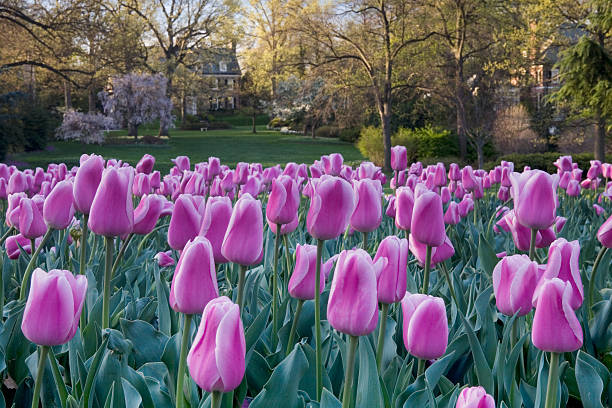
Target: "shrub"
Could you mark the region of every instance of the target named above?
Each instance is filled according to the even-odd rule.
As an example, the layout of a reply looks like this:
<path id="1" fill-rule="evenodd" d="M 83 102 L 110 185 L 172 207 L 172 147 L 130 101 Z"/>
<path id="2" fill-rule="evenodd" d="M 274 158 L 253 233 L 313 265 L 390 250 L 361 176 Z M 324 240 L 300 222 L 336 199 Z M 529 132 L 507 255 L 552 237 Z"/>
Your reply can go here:
<path id="1" fill-rule="evenodd" d="M 340 135 L 340 130 L 338 127 L 330 126 L 321 126 L 315 130 L 315 135 L 316 137 L 327 138 L 338 138 Z"/>
<path id="2" fill-rule="evenodd" d="M 384 161 L 383 137 L 381 128 L 372 126 L 368 126 L 361 129 L 359 138 L 357 142 L 357 147 L 361 154 L 366 157 L 371 161 L 378 165 L 382 165 Z"/>
<path id="3" fill-rule="evenodd" d="M 544 170 L 550 173 L 556 173 L 557 169 L 554 164 L 558 157 L 566 154 L 557 152 L 547 152 L 545 153 L 519 154 L 511 154 L 500 156 L 496 161 L 485 163 L 485 169 L 490 169 L 496 166 L 502 160 L 514 162 L 515 171 L 522 171 L 525 166 L 529 166 L 533 169 L 539 169 Z M 591 160 L 595 159 L 592 153 L 580 153 L 578 154 L 571 154 L 574 163 L 578 163 L 579 167 L 585 171 L 589 169 Z M 612 162 L 612 156 L 606 156 L 606 162 Z"/>
<path id="4" fill-rule="evenodd" d="M 26 108 L 22 118 L 23 127 L 24 149 L 27 151 L 41 150 L 45 148 L 52 133 L 51 126 L 51 116 L 49 112 L 37 106 Z"/>
<path id="5" fill-rule="evenodd" d="M 345 128 L 347 129 L 342 129 L 339 136 L 340 140 L 347 142 L 353 143 L 357 141 L 359 137 L 361 129 L 359 128 Z"/>
<path id="6" fill-rule="evenodd" d="M 98 113 L 85 113 L 69 110 L 64 114 L 64 118 L 61 126 L 57 128 L 56 133 L 58 138 L 66 140 L 75 139 L 87 144 L 102 144 L 105 139 L 105 132 L 113 127 L 114 123 L 113 119 Z"/>
<path id="7" fill-rule="evenodd" d="M 277 117 L 276 117 L 271 120 L 270 121 L 267 126 L 270 129 L 280 129 L 281 127 L 290 126 L 290 121 Z"/>

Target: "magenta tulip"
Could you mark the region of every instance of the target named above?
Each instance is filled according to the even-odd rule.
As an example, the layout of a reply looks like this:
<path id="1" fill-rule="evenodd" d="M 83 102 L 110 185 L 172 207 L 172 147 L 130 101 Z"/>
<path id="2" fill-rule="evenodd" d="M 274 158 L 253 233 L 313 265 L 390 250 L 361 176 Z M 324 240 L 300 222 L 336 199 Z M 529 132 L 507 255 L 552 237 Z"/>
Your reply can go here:
<path id="1" fill-rule="evenodd" d="M 383 262 L 379 262 L 375 265 L 369 255 L 362 249 L 344 250 L 339 257 L 332 282 L 328 303 L 327 316 L 330 325 L 340 332 L 355 336 L 370 334 L 376 328 L 378 320 L 377 285 L 377 270 L 381 269 Z"/>
<path id="2" fill-rule="evenodd" d="M 582 328 L 571 305 L 573 290 L 571 284 L 556 278 L 546 279 L 534 292 L 534 302 L 536 306 L 532 329 L 532 343 L 540 350 L 560 353 L 576 351 L 583 345 L 583 335 Z"/>
<path id="3" fill-rule="evenodd" d="M 188 194 L 182 194 L 176 199 L 169 226 L 167 237 L 170 247 L 177 250 L 182 250 L 188 241 L 196 237 L 200 229 L 201 216 L 198 210 L 197 205 L 192 196 Z"/>
<path id="4" fill-rule="evenodd" d="M 189 157 L 185 156 L 179 156 L 174 159 L 172 159 L 173 164 L 174 163 L 178 170 L 182 172 L 191 170 L 190 169 L 190 161 Z"/>
<path id="5" fill-rule="evenodd" d="M 286 224 L 281 224 L 280 234 L 282 235 L 286 235 L 296 230 L 299 224 L 299 219 L 297 215 L 297 213 L 295 217 L 290 223 Z M 271 223 L 270 220 L 266 219 L 268 226 L 272 232 L 273 234 L 277 234 L 277 224 Z"/>
<path id="6" fill-rule="evenodd" d="M 152 172 L 155 164 L 155 157 L 149 154 L 144 154 L 143 156 L 137 164 L 135 168 L 137 173 L 143 173 L 148 175 Z"/>
<path id="7" fill-rule="evenodd" d="M 73 184 L 69 181 L 65 180 L 56 184 L 56 185 L 44 201 L 43 213 L 43 217 L 48 227 L 53 229 L 62 230 L 68 227 L 72 221 L 75 212 L 73 202 Z"/>
<path id="8" fill-rule="evenodd" d="M 215 197 L 210 197 L 207 202 L 205 212 L 199 233 L 199 235 L 207 238 L 212 245 L 215 262 L 217 264 L 227 263 L 228 261 L 223 255 L 221 251 L 223 241 L 232 213 L 232 206 L 231 201 L 228 197 L 220 196 Z"/>
<path id="9" fill-rule="evenodd" d="M 381 241 L 373 261 L 376 263 L 382 258 L 387 259 L 377 279 L 377 296 L 379 302 L 389 304 L 397 302 L 401 300 L 405 294 L 407 285 L 407 277 L 406 272 L 407 268 L 408 248 L 408 240 L 399 238 L 396 236 L 389 236 Z"/>
<path id="10" fill-rule="evenodd" d="M 370 232 L 375 230 L 380 224 L 382 220 L 382 186 L 378 180 L 366 179 L 356 180 L 353 183 L 356 201 L 356 205 L 353 213 L 350 219 L 350 224 L 353 229 L 360 232 Z"/>
<path id="11" fill-rule="evenodd" d="M 549 227 L 554 223 L 556 216 L 556 210 L 558 205 L 557 188 L 559 177 L 558 175 L 552 175 L 540 170 L 532 170 L 522 173 L 511 173 L 509 176 L 512 182 L 511 193 L 514 200 L 514 207 L 517 220 L 526 227 L 533 229 L 545 229 Z"/>
<path id="12" fill-rule="evenodd" d="M 80 166 L 74 179 L 73 194 L 75 208 L 80 212 L 86 215 L 90 213 L 91 207 L 97 190 L 101 180 L 104 167 L 104 160 L 101 156 L 95 155 L 82 155 L 80 161 Z"/>
<path id="13" fill-rule="evenodd" d="M 185 245 L 175 269 L 170 290 L 169 303 L 173 310 L 186 314 L 192 314 L 201 313 L 209 301 L 219 296 L 217 284 L 216 273 L 212 247 L 209 241 L 203 237 L 196 237 Z"/>
<path id="14" fill-rule="evenodd" d="M 464 388 L 459 395 L 458 400 L 457 398 L 456 408 L 495 408 L 495 400 L 491 395 L 487 394 L 485 389 L 480 386 L 475 387 Z"/>
<path id="15" fill-rule="evenodd" d="M 288 284 L 288 290 L 290 295 L 294 298 L 304 300 L 310 300 L 314 299 L 315 287 L 316 257 L 316 245 L 297 244 L 296 253 L 295 267 Z M 325 285 L 325 280 L 333 266 L 334 257 L 321 265 L 321 273 L 320 278 L 319 293 L 322 293 Z"/>
<path id="16" fill-rule="evenodd" d="M 282 175 L 272 181 L 272 187 L 266 207 L 266 217 L 272 224 L 288 224 L 296 218 L 300 202 L 300 195 L 297 184 L 292 178 L 286 175 Z"/>
<path id="17" fill-rule="evenodd" d="M 544 280 L 549 280 L 553 278 L 557 278 L 570 284 L 572 288 L 572 294 L 570 300 L 570 306 L 574 309 L 578 309 L 582 303 L 584 298 L 584 288 L 581 280 L 579 264 L 580 249 L 580 245 L 577 240 L 569 242 L 563 238 L 559 238 L 552 243 L 549 250 L 548 259 L 545 272 L 539 285 L 544 284 Z"/>
<path id="18" fill-rule="evenodd" d="M 439 195 L 431 191 L 426 191 L 418 186 L 415 192 L 415 198 L 410 230 L 412 235 L 418 241 L 426 245 L 434 247 L 443 244 L 446 236 L 444 221 L 444 216 L 441 198 Z"/>
<path id="19" fill-rule="evenodd" d="M 156 224 L 159 219 L 167 201 L 163 196 L 157 195 L 144 195 L 134 211 L 134 224 L 133 233 L 141 235 L 149 234 L 154 229 Z"/>
<path id="20" fill-rule="evenodd" d="M 19 207 L 19 223 L 18 223 L 20 234 L 29 239 L 34 239 L 42 236 L 46 233 L 47 228 L 40 210 L 39 208 L 33 200 L 24 197 L 20 202 Z"/>
<path id="21" fill-rule="evenodd" d="M 108 237 L 121 236 L 132 232 L 134 219 L 131 186 L 133 178 L 133 169 L 126 167 L 119 168 L 113 167 L 109 167 L 104 170 L 101 181 L 92 203 L 88 225 L 90 230 L 97 234 Z"/>
<path id="22" fill-rule="evenodd" d="M 460 222 L 461 218 L 459 212 L 459 206 L 456 202 L 452 201 L 449 204 L 447 209 L 444 215 L 444 220 L 445 224 L 452 225 L 456 225 Z"/>
<path id="23" fill-rule="evenodd" d="M 435 265 L 452 257 L 455 252 L 454 248 L 449 238 L 445 235 L 445 239 L 442 245 L 436 247 L 432 247 L 431 265 Z M 427 246 L 414 238 L 412 233 L 409 238 L 409 247 L 410 251 L 415 257 L 422 267 L 426 261 L 426 254 Z"/>
<path id="24" fill-rule="evenodd" d="M 165 267 L 175 265 L 175 261 L 172 257 L 172 251 L 167 251 L 165 252 L 160 252 L 155 255 L 154 258 L 157 262 L 160 267 Z"/>
<path id="25" fill-rule="evenodd" d="M 348 226 L 350 218 L 355 207 L 355 201 L 353 189 L 349 183 L 341 178 L 325 175 L 320 178 L 317 183 L 313 185 L 313 194 L 307 218 L 307 227 L 308 231 L 312 237 L 323 240 L 334 239 L 343 233 Z"/>
<path id="26" fill-rule="evenodd" d="M 387 197 L 388 204 L 385 213 L 386 215 L 391 218 L 395 218 L 396 214 L 395 201 L 396 203 L 396 196 L 392 195 Z"/>
<path id="27" fill-rule="evenodd" d="M 261 202 L 255 199 L 249 194 L 244 194 L 236 203 L 231 216 L 223 241 L 221 249 L 222 255 L 231 262 L 246 266 L 257 264 L 261 260 L 263 253 L 263 218 L 261 206 Z"/>
<path id="28" fill-rule="evenodd" d="M 604 247 L 608 248 L 612 248 L 612 215 L 599 227 L 597 234 L 597 238 Z"/>
<path id="29" fill-rule="evenodd" d="M 407 151 L 406 147 L 400 145 L 391 147 L 391 166 L 393 170 L 398 171 L 405 170 L 407 167 Z"/>
<path id="30" fill-rule="evenodd" d="M 64 344 L 71 340 L 77 329 L 87 289 L 87 278 L 83 275 L 73 276 L 71 272 L 64 270 L 52 270 L 47 273 L 38 267 L 33 273 L 31 280 L 31 286 L 23 314 L 21 329 L 26 338 L 35 344 L 49 346 Z"/>
<path id="31" fill-rule="evenodd" d="M 518 316 L 523 316 L 529 313 L 532 308 L 532 299 L 539 277 L 539 271 L 538 264 L 530 260 L 527 255 L 513 255 L 504 258 L 495 266 L 492 276 L 493 282 L 493 286 L 498 310 L 505 315 L 513 316 L 516 312 Z"/>
<path id="32" fill-rule="evenodd" d="M 410 231 L 414 205 L 414 193 L 412 189 L 408 187 L 401 187 L 396 190 L 395 211 L 395 223 L 397 227 L 403 230 Z"/>
<path id="33" fill-rule="evenodd" d="M 448 342 L 448 324 L 444 302 L 441 298 L 431 296 L 422 294 L 411 294 L 407 291 L 401 302 L 403 317 L 403 336 L 404 344 L 409 353 L 420 359 L 427 360 L 440 358 L 445 353 Z"/>
<path id="34" fill-rule="evenodd" d="M 20 234 L 12 235 L 6 238 L 4 245 L 8 257 L 12 260 L 18 259 L 21 253 L 20 246 L 26 253 L 31 254 L 32 252 L 31 241 L 27 238 Z M 38 238 L 34 244 L 38 246 L 42 238 Z"/>
<path id="35" fill-rule="evenodd" d="M 235 389 L 242 381 L 245 371 L 245 363 L 246 345 L 243 326 L 238 305 L 231 302 L 229 298 L 223 296 L 209 301 L 203 312 L 202 319 L 187 358 L 187 363 L 192 379 L 204 390 L 210 392 L 215 391 L 226 392 Z"/>

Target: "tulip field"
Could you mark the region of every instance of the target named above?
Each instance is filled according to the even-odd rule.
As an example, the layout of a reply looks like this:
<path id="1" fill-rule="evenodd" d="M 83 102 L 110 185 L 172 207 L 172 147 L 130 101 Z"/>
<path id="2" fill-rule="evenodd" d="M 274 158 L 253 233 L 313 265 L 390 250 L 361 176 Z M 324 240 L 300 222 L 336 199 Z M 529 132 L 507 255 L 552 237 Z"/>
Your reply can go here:
<path id="1" fill-rule="evenodd" d="M 394 146 L 391 157 L 392 174 L 367 161 L 351 168 L 337 152 L 308 164 L 287 163 L 265 168 L 261 164 L 240 162 L 231 169 L 215 157 L 193 164 L 187 156 L 176 156 L 167 175 L 154 169 L 163 167 L 148 153 L 136 164 L 96 155 L 81 155 L 79 167 L 60 163 L 28 170 L 0 164 L 1 261 L 0 288 L 0 370 L 3 379 L 0 407 L 112 407 L 389 408 L 416 407 L 463 408 L 608 407 L 612 401 L 612 164 L 592 160 L 590 168 L 580 169 L 569 156 L 558 157 L 555 175 L 502 162 L 491 170 L 407 162 L 406 147 Z"/>

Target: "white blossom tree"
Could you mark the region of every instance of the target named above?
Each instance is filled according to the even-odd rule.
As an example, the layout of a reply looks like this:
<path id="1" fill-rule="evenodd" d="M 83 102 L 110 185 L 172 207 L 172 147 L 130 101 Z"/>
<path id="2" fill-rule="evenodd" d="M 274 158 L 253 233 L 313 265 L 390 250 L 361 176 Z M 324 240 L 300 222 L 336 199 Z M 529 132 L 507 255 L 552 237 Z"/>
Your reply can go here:
<path id="1" fill-rule="evenodd" d="M 112 129 L 115 125 L 113 119 L 104 115 L 97 113 L 84 113 L 73 110 L 69 110 L 64 113 L 62 124 L 56 129 L 56 137 L 66 140 L 78 140 L 86 144 L 102 144 L 105 139 L 105 131 Z"/>

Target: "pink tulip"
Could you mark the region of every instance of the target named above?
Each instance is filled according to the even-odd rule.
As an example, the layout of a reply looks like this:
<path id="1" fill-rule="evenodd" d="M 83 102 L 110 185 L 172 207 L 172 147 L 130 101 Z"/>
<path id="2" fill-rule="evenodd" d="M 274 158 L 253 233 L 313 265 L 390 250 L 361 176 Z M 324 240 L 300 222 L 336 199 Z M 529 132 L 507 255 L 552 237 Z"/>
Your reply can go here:
<path id="1" fill-rule="evenodd" d="M 270 193 L 268 202 L 266 206 L 266 217 L 272 224 L 289 224 L 297 215 L 300 202 L 300 196 L 297 184 L 291 177 L 284 175 L 277 178 L 272 181 L 272 189 Z"/>
<path id="2" fill-rule="evenodd" d="M 545 280 L 549 280 L 553 278 L 557 278 L 570 284 L 572 288 L 572 294 L 570 300 L 570 306 L 574 309 L 578 309 L 583 302 L 584 294 L 584 288 L 581 280 L 579 264 L 580 249 L 580 245 L 577 240 L 569 242 L 563 238 L 559 238 L 552 243 L 549 250 L 548 259 L 545 272 L 539 285 L 543 284 Z"/>
<path id="3" fill-rule="evenodd" d="M 22 192 L 26 192 L 28 190 L 27 179 L 26 175 L 22 172 L 16 170 L 10 177 L 8 183 L 8 193 L 11 194 Z"/>
<path id="4" fill-rule="evenodd" d="M 321 177 L 313 187 L 313 193 L 307 218 L 307 229 L 311 236 L 317 239 L 325 240 L 334 239 L 343 233 L 348 226 L 350 218 L 355 207 L 355 200 L 353 190 L 350 184 L 341 178 L 326 175 Z"/>
<path id="5" fill-rule="evenodd" d="M 133 233 L 141 235 L 149 234 L 154 229 L 156 224 L 159 219 L 167 201 L 163 196 L 155 195 L 144 195 L 134 211 L 134 224 Z"/>
<path id="6" fill-rule="evenodd" d="M 371 232 L 378 228 L 382 220 L 382 204 L 381 200 L 382 192 L 382 186 L 378 180 L 366 179 L 356 180 L 353 183 L 356 201 L 356 205 L 353 213 L 350 219 L 350 225 L 356 230 L 360 232 Z"/>
<path id="7" fill-rule="evenodd" d="M 223 241 L 221 249 L 222 255 L 231 262 L 243 265 L 252 265 L 257 264 L 261 260 L 263 253 L 263 218 L 261 206 L 261 201 L 254 199 L 250 194 L 245 194 L 237 201 L 232 213 Z"/>
<path id="8" fill-rule="evenodd" d="M 454 248 L 449 238 L 445 235 L 445 239 L 442 245 L 436 247 L 432 247 L 431 265 L 435 265 L 452 257 L 455 253 Z M 409 237 L 409 248 L 412 254 L 416 257 L 418 262 L 422 265 L 424 265 L 426 260 L 426 252 L 427 246 L 414 238 L 412 234 Z"/>
<path id="9" fill-rule="evenodd" d="M 237 304 L 232 303 L 229 298 L 223 296 L 212 300 L 205 307 L 200 324 L 187 358 L 187 364 L 192 378 L 202 389 L 208 392 L 216 391 L 225 392 L 231 391 L 240 385 L 245 372 L 245 363 L 246 345 L 243 326 L 240 316 L 240 310 Z"/>
<path id="10" fill-rule="evenodd" d="M 572 157 L 570 156 L 560 156 L 554 163 L 555 167 L 556 166 L 560 172 L 568 172 L 572 170 Z"/>
<path id="11" fill-rule="evenodd" d="M 151 188 L 148 174 L 141 173 L 137 173 L 134 178 L 132 189 L 132 193 L 136 196 L 140 197 L 147 194 L 150 194 Z"/>
<path id="12" fill-rule="evenodd" d="M 556 216 L 556 211 L 558 204 L 557 192 L 556 192 L 559 179 L 558 175 L 552 175 L 540 170 L 534 170 L 522 173 L 513 173 L 509 176 L 512 183 L 511 193 L 514 200 L 514 207 L 517 220 L 524 226 L 533 229 L 545 229 L 549 227 L 554 223 Z"/>
<path id="13" fill-rule="evenodd" d="M 442 200 L 443 205 L 444 204 L 448 203 L 451 199 L 451 193 L 448 187 L 444 186 L 445 187 L 442 187 L 440 191 L 440 195 Z"/>
<path id="14" fill-rule="evenodd" d="M 408 240 L 399 238 L 396 236 L 389 236 L 381 241 L 375 256 L 374 263 L 378 262 L 380 258 L 387 259 L 377 280 L 377 294 L 379 302 L 389 304 L 397 302 L 401 300 L 405 294 L 407 285 L 407 277 L 406 272 L 407 268 L 408 248 Z"/>
<path id="15" fill-rule="evenodd" d="M 395 211 L 395 223 L 397 227 L 403 230 L 409 231 L 411 227 L 412 217 L 414 205 L 414 193 L 412 189 L 408 187 L 401 187 L 396 190 Z"/>
<path id="16" fill-rule="evenodd" d="M 452 201 L 449 204 L 447 209 L 444 215 L 444 222 L 449 225 L 456 225 L 460 222 L 461 218 L 459 212 L 459 206 L 456 202 Z"/>
<path id="17" fill-rule="evenodd" d="M 498 310 L 505 315 L 512 316 L 516 313 L 520 316 L 524 316 L 530 312 L 532 308 L 532 299 L 539 277 L 538 263 L 531 261 L 527 255 L 513 255 L 504 258 L 495 266 L 492 276 L 493 282 L 493 286 Z"/>
<path id="18" fill-rule="evenodd" d="M 231 200 L 227 197 L 220 196 L 216 197 L 210 197 L 207 202 L 205 211 L 200 230 L 198 235 L 205 237 L 209 240 L 212 246 L 216 265 L 229 262 L 222 254 L 221 249 L 223 241 L 232 213 L 232 207 Z"/>
<path id="19" fill-rule="evenodd" d="M 150 174 L 153 170 L 153 169 L 155 162 L 155 157 L 149 154 L 144 154 L 143 156 L 137 164 L 135 168 L 137 173 L 139 173 Z"/>
<path id="20" fill-rule="evenodd" d="M 282 235 L 286 235 L 291 233 L 296 230 L 299 224 L 299 219 L 297 215 L 294 218 L 290 223 L 281 225 L 280 234 Z M 269 219 L 267 219 L 268 226 L 270 230 L 271 230 L 273 234 L 277 234 L 277 224 L 271 223 Z"/>
<path id="21" fill-rule="evenodd" d="M 400 145 L 391 147 L 391 166 L 393 170 L 398 171 L 405 170 L 407 167 L 407 151 L 406 147 Z"/>
<path id="22" fill-rule="evenodd" d="M 566 192 L 569 196 L 576 197 L 580 196 L 581 188 L 580 183 L 576 180 L 570 180 L 568 183 L 567 187 Z"/>
<path id="23" fill-rule="evenodd" d="M 449 166 L 448 178 L 453 181 L 457 181 L 461 180 L 461 170 L 457 163 L 451 163 Z"/>
<path id="24" fill-rule="evenodd" d="M 296 251 L 296 256 L 295 267 L 288 284 L 288 289 L 289 293 L 293 298 L 305 300 L 314 300 L 316 264 L 316 245 L 297 244 Z M 320 283 L 319 288 L 319 293 L 323 292 L 325 284 L 325 280 L 333 266 L 334 257 L 321 265 Z"/>
<path id="25" fill-rule="evenodd" d="M 171 248 L 178 250 L 182 250 L 185 245 L 191 240 L 197 236 L 200 229 L 201 217 L 195 201 L 191 195 L 187 194 L 182 194 L 176 200 L 169 226 L 167 238 Z"/>
<path id="26" fill-rule="evenodd" d="M 513 240 L 515 245 L 518 250 L 523 251 L 528 251 L 530 248 L 531 234 L 531 230 L 518 222 L 515 215 L 515 210 L 506 212 L 504 219 L 508 229 L 512 234 Z M 536 247 L 538 244 L 538 235 L 541 238 L 539 231 L 536 235 Z"/>
<path id="27" fill-rule="evenodd" d="M 480 386 L 475 387 L 464 388 L 459 395 L 458 400 L 457 398 L 456 408 L 495 408 L 495 400 L 491 395 L 487 394 L 485 389 Z"/>
<path id="28" fill-rule="evenodd" d="M 33 200 L 24 197 L 20 202 L 19 207 L 19 231 L 25 238 L 34 239 L 42 236 L 46 233 L 47 228 L 40 210 L 39 208 Z"/>
<path id="29" fill-rule="evenodd" d="M 324 162 L 325 174 L 333 176 L 339 176 L 343 166 L 343 160 L 344 162 L 343 156 L 339 153 L 333 153 L 328 156 L 327 160 L 323 160 Z"/>
<path id="30" fill-rule="evenodd" d="M 603 246 L 608 248 L 612 248 L 612 215 L 599 227 L 597 234 L 597 238 Z"/>
<path id="31" fill-rule="evenodd" d="M 595 211 L 597 216 L 602 215 L 605 211 L 602 207 L 597 204 L 593 204 L 593 207 Z"/>
<path id="32" fill-rule="evenodd" d="M 7 255 L 9 259 L 14 260 L 18 259 L 21 253 L 20 246 L 26 253 L 31 254 L 32 252 L 31 241 L 27 238 L 20 234 L 7 237 L 4 244 Z M 34 244 L 38 246 L 42 238 L 38 238 Z"/>
<path id="33" fill-rule="evenodd" d="M 43 213 L 43 217 L 48 227 L 53 229 L 62 230 L 68 227 L 72 221 L 75 212 L 73 202 L 73 184 L 69 181 L 65 180 L 56 184 L 56 185 L 44 201 Z"/>
<path id="34" fill-rule="evenodd" d="M 74 179 L 73 194 L 75 208 L 80 212 L 84 214 L 89 214 L 97 190 L 101 180 L 104 167 L 104 160 L 101 156 L 95 155 L 82 155 L 80 161 L 80 166 Z"/>
<path id="35" fill-rule="evenodd" d="M 571 179 L 571 172 L 568 171 L 566 172 L 561 173 L 560 177 L 559 186 L 560 188 L 567 189 L 568 186 Z"/>
<path id="36" fill-rule="evenodd" d="M 361 249 L 343 251 L 339 257 L 332 282 L 328 303 L 327 316 L 330 325 L 339 331 L 354 336 L 359 336 L 369 334 L 376 328 L 378 320 L 377 285 L 377 273 L 383 265 L 385 261 L 379 261 L 375 265 L 367 253 Z"/>
<path id="37" fill-rule="evenodd" d="M 241 185 L 246 184 L 249 174 L 249 168 L 248 163 L 243 162 L 239 162 L 238 164 L 237 162 L 236 168 L 233 174 L 233 184 L 237 185 Z"/>
<path id="38" fill-rule="evenodd" d="M 189 157 L 185 156 L 179 156 L 174 159 L 172 159 L 173 164 L 174 163 L 178 170 L 182 172 L 191 170 L 190 169 L 190 161 Z"/>
<path id="39" fill-rule="evenodd" d="M 23 314 L 21 329 L 26 338 L 35 344 L 49 346 L 64 344 L 71 340 L 77 329 L 87 289 L 87 278 L 83 275 L 74 276 L 67 270 L 52 270 L 47 273 L 38 267 L 32 274 L 30 290 Z"/>
<path id="40" fill-rule="evenodd" d="M 167 251 L 165 252 L 160 252 L 155 255 L 154 258 L 157 262 L 160 267 L 165 267 L 175 265 L 176 262 L 174 260 L 171 255 L 172 255 L 172 251 Z"/>
<path id="41" fill-rule="evenodd" d="M 403 336 L 404 344 L 409 353 L 420 359 L 428 360 L 440 358 L 445 353 L 448 342 L 448 324 L 444 302 L 441 298 L 431 296 L 422 294 L 411 294 L 407 291 L 401 302 L 403 317 Z"/>
<path id="42" fill-rule="evenodd" d="M 570 304 L 573 290 L 571 284 L 557 278 L 549 279 L 543 279 L 543 283 L 537 288 L 534 294 L 534 302 L 536 306 L 532 328 L 532 341 L 535 347 L 543 351 L 557 352 L 559 353 L 575 351 L 583 345 L 583 335 L 582 328 Z"/>
<path id="43" fill-rule="evenodd" d="M 471 166 L 467 166 L 462 169 L 461 175 L 462 174 L 461 182 L 464 189 L 471 192 L 472 191 L 476 188 L 476 182 L 472 167 Z"/>
<path id="44" fill-rule="evenodd" d="M 211 180 L 213 178 L 220 174 L 221 170 L 221 166 L 220 159 L 216 157 L 209 157 L 208 160 L 208 175 Z"/>
<path id="45" fill-rule="evenodd" d="M 212 247 L 209 241 L 203 237 L 196 237 L 185 245 L 175 269 L 170 290 L 169 303 L 173 310 L 186 314 L 192 314 L 201 313 L 209 301 L 219 296 L 217 284 L 216 273 Z"/>
<path id="46" fill-rule="evenodd" d="M 131 186 L 133 178 L 133 172 L 131 168 L 124 167 L 120 168 L 110 167 L 104 170 L 100 184 L 96 192 L 91 208 L 88 224 L 90 230 L 97 234 L 109 237 L 114 236 L 121 236 L 132 232 L 134 219 Z"/>
<path id="47" fill-rule="evenodd" d="M 438 187 L 441 187 L 447 185 L 446 171 L 445 167 L 443 163 L 439 162 L 439 164 L 438 162 L 434 171 L 434 185 Z"/>
<path id="48" fill-rule="evenodd" d="M 443 244 L 446 236 L 444 222 L 444 216 L 441 198 L 437 193 L 421 189 L 417 186 L 410 230 L 412 235 L 418 241 L 426 245 L 434 247 Z"/>

